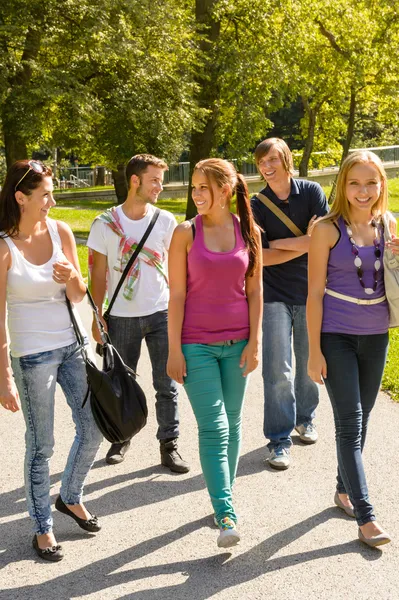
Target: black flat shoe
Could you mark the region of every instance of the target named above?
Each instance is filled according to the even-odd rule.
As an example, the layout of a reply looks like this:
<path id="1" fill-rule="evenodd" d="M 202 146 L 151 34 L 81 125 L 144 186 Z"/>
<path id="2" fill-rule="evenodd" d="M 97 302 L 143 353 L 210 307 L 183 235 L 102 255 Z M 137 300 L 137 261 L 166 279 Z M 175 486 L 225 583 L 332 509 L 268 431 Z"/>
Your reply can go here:
<path id="1" fill-rule="evenodd" d="M 53 562 L 58 562 L 62 560 L 64 556 L 61 545 L 58 545 L 44 549 L 41 549 L 38 544 L 37 537 L 35 534 L 32 543 L 33 547 L 39 557 L 45 560 Z"/>
<path id="2" fill-rule="evenodd" d="M 60 496 L 58 496 L 55 503 L 55 508 L 60 512 L 74 519 L 81 528 L 89 532 L 94 533 L 100 531 L 101 527 L 98 522 L 98 516 L 92 515 L 90 519 L 86 520 L 82 519 L 77 516 L 67 507 L 63 501 Z"/>

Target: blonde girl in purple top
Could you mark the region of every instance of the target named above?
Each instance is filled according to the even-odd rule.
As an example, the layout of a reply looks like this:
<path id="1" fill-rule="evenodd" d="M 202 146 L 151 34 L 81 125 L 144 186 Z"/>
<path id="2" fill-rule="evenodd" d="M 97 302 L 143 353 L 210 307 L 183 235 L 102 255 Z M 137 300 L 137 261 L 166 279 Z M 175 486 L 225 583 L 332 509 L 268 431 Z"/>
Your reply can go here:
<path id="1" fill-rule="evenodd" d="M 228 161 L 220 159 L 207 159 L 196 164 L 192 179 L 192 196 L 199 214 L 192 222 L 186 221 L 176 228 L 171 242 L 169 258 L 170 291 L 169 314 L 169 356 L 167 370 L 169 376 L 184 385 L 198 423 L 200 456 L 202 468 L 220 532 L 217 543 L 220 548 L 236 545 L 240 539 L 236 526 L 237 519 L 232 502 L 232 486 L 235 479 L 239 457 L 241 436 L 241 415 L 248 374 L 258 366 L 262 316 L 262 269 L 260 259 L 260 233 L 253 220 L 245 180 Z M 232 195 L 236 196 L 239 219 L 230 210 Z"/>
<path id="2" fill-rule="evenodd" d="M 326 385 L 334 413 L 338 466 L 337 486 L 334 501 L 349 516 L 357 519 L 359 540 L 372 547 L 387 543 L 391 540 L 377 522 L 369 498 L 362 457 L 369 417 L 379 390 L 387 354 L 389 316 L 384 284 L 383 266 L 384 238 L 381 217 L 387 210 L 387 178 L 379 157 L 368 151 L 359 151 L 350 154 L 343 163 L 337 181 L 336 196 L 330 213 L 317 222 L 312 233 L 309 254 L 309 289 L 307 307 L 309 342 L 308 374 L 314 382 Z M 391 243 L 393 251 L 399 250 L 398 239 Z M 396 235 L 396 222 L 392 220 L 392 233 Z"/>

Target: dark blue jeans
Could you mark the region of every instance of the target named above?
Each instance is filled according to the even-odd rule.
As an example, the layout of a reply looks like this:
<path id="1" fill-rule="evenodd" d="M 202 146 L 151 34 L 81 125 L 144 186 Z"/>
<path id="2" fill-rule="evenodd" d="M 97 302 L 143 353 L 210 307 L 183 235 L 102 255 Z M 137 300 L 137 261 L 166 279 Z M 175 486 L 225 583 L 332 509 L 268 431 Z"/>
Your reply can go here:
<path id="1" fill-rule="evenodd" d="M 166 367 L 168 355 L 167 310 L 140 317 L 126 317 L 110 316 L 108 323 L 108 330 L 112 342 L 126 364 L 136 372 L 137 366 L 141 351 L 142 340 L 145 338 L 152 366 L 153 385 L 156 392 L 156 413 L 158 425 L 157 438 L 161 440 L 178 437 L 179 433 L 178 405 L 177 407 L 178 391 L 176 382 L 169 377 L 166 372 Z"/>
<path id="2" fill-rule="evenodd" d="M 366 480 L 362 457 L 362 452 L 365 443 L 368 420 L 379 390 L 385 364 L 388 345 L 388 333 L 373 335 L 353 335 L 329 333 L 321 333 L 321 349 L 327 363 L 327 376 L 325 382 L 332 406 L 335 420 L 338 465 L 337 488 L 338 493 L 348 493 L 359 525 L 375 520 L 373 508 L 369 500 Z"/>

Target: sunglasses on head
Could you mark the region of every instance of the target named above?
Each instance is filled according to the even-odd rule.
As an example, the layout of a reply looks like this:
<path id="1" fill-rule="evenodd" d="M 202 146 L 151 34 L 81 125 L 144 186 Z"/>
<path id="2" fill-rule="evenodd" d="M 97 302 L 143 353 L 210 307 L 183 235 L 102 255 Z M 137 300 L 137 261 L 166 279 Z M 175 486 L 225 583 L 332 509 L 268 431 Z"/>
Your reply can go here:
<path id="1" fill-rule="evenodd" d="M 28 162 L 29 168 L 24 174 L 18 182 L 15 187 L 15 191 L 17 191 L 17 189 L 20 184 L 28 174 L 30 171 L 34 171 L 35 173 L 42 174 L 45 172 L 45 168 L 43 164 L 37 161 L 31 160 Z"/>

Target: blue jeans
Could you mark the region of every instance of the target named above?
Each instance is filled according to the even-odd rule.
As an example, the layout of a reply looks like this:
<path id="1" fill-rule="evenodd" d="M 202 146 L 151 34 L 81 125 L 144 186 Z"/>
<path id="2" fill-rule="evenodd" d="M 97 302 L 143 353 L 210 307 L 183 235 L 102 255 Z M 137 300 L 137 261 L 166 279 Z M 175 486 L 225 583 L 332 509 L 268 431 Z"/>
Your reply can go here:
<path id="1" fill-rule="evenodd" d="M 167 310 L 140 317 L 126 317 L 110 316 L 108 323 L 108 331 L 113 344 L 126 364 L 136 372 L 141 350 L 142 340 L 145 338 L 152 366 L 153 386 L 156 392 L 156 415 L 158 424 L 157 439 L 162 440 L 174 438 L 179 436 L 178 398 L 178 390 L 176 382 L 167 375 L 166 368 L 168 353 Z"/>
<path id="2" fill-rule="evenodd" d="M 279 447 L 289 448 L 292 443 L 290 435 L 295 426 L 311 423 L 315 415 L 315 410 L 319 401 L 319 393 L 318 386 L 307 376 L 308 342 L 306 320 L 306 307 L 301 305 L 293 306 L 280 302 L 264 303 L 263 324 L 263 369 L 262 373 L 264 382 L 264 436 L 270 440 L 268 444 L 269 450 Z M 292 361 L 292 334 L 295 359 L 295 376 Z"/>
<path id="3" fill-rule="evenodd" d="M 96 425 L 88 401 L 83 409 L 82 405 L 87 389 L 86 371 L 81 352 L 76 350 L 77 343 L 62 348 L 11 359 L 13 372 L 20 397 L 26 427 L 25 484 L 29 515 L 34 523 L 34 532 L 39 535 L 52 531 L 53 520 L 51 515 L 50 496 L 49 461 L 53 453 L 54 443 L 54 401 L 56 382 L 60 384 L 72 413 L 72 417 L 75 424 L 76 433 L 62 478 L 60 494 L 63 501 L 71 505 L 81 503 L 84 481 L 92 465 L 102 440 L 102 436 Z"/>
<path id="4" fill-rule="evenodd" d="M 215 515 L 218 522 L 226 515 L 236 521 L 237 519 L 232 502 L 232 488 L 236 476 L 241 444 L 241 417 L 244 398 L 248 377 L 243 377 L 239 363 L 242 352 L 248 341 L 244 340 L 228 346 L 201 344 L 183 344 L 182 350 L 186 360 L 187 374 L 184 380 L 184 386 L 193 409 L 198 425 L 200 458 L 202 468 Z"/>
<path id="5" fill-rule="evenodd" d="M 327 363 L 327 376 L 325 383 L 333 409 L 336 432 L 336 442 L 338 462 L 337 492 L 349 494 L 359 526 L 375 519 L 373 508 L 368 497 L 368 491 L 362 458 L 362 451 L 365 443 L 368 420 L 379 390 L 385 364 L 388 345 L 388 333 L 373 335 L 355 335 L 328 333 L 321 333 L 321 349 Z"/>

